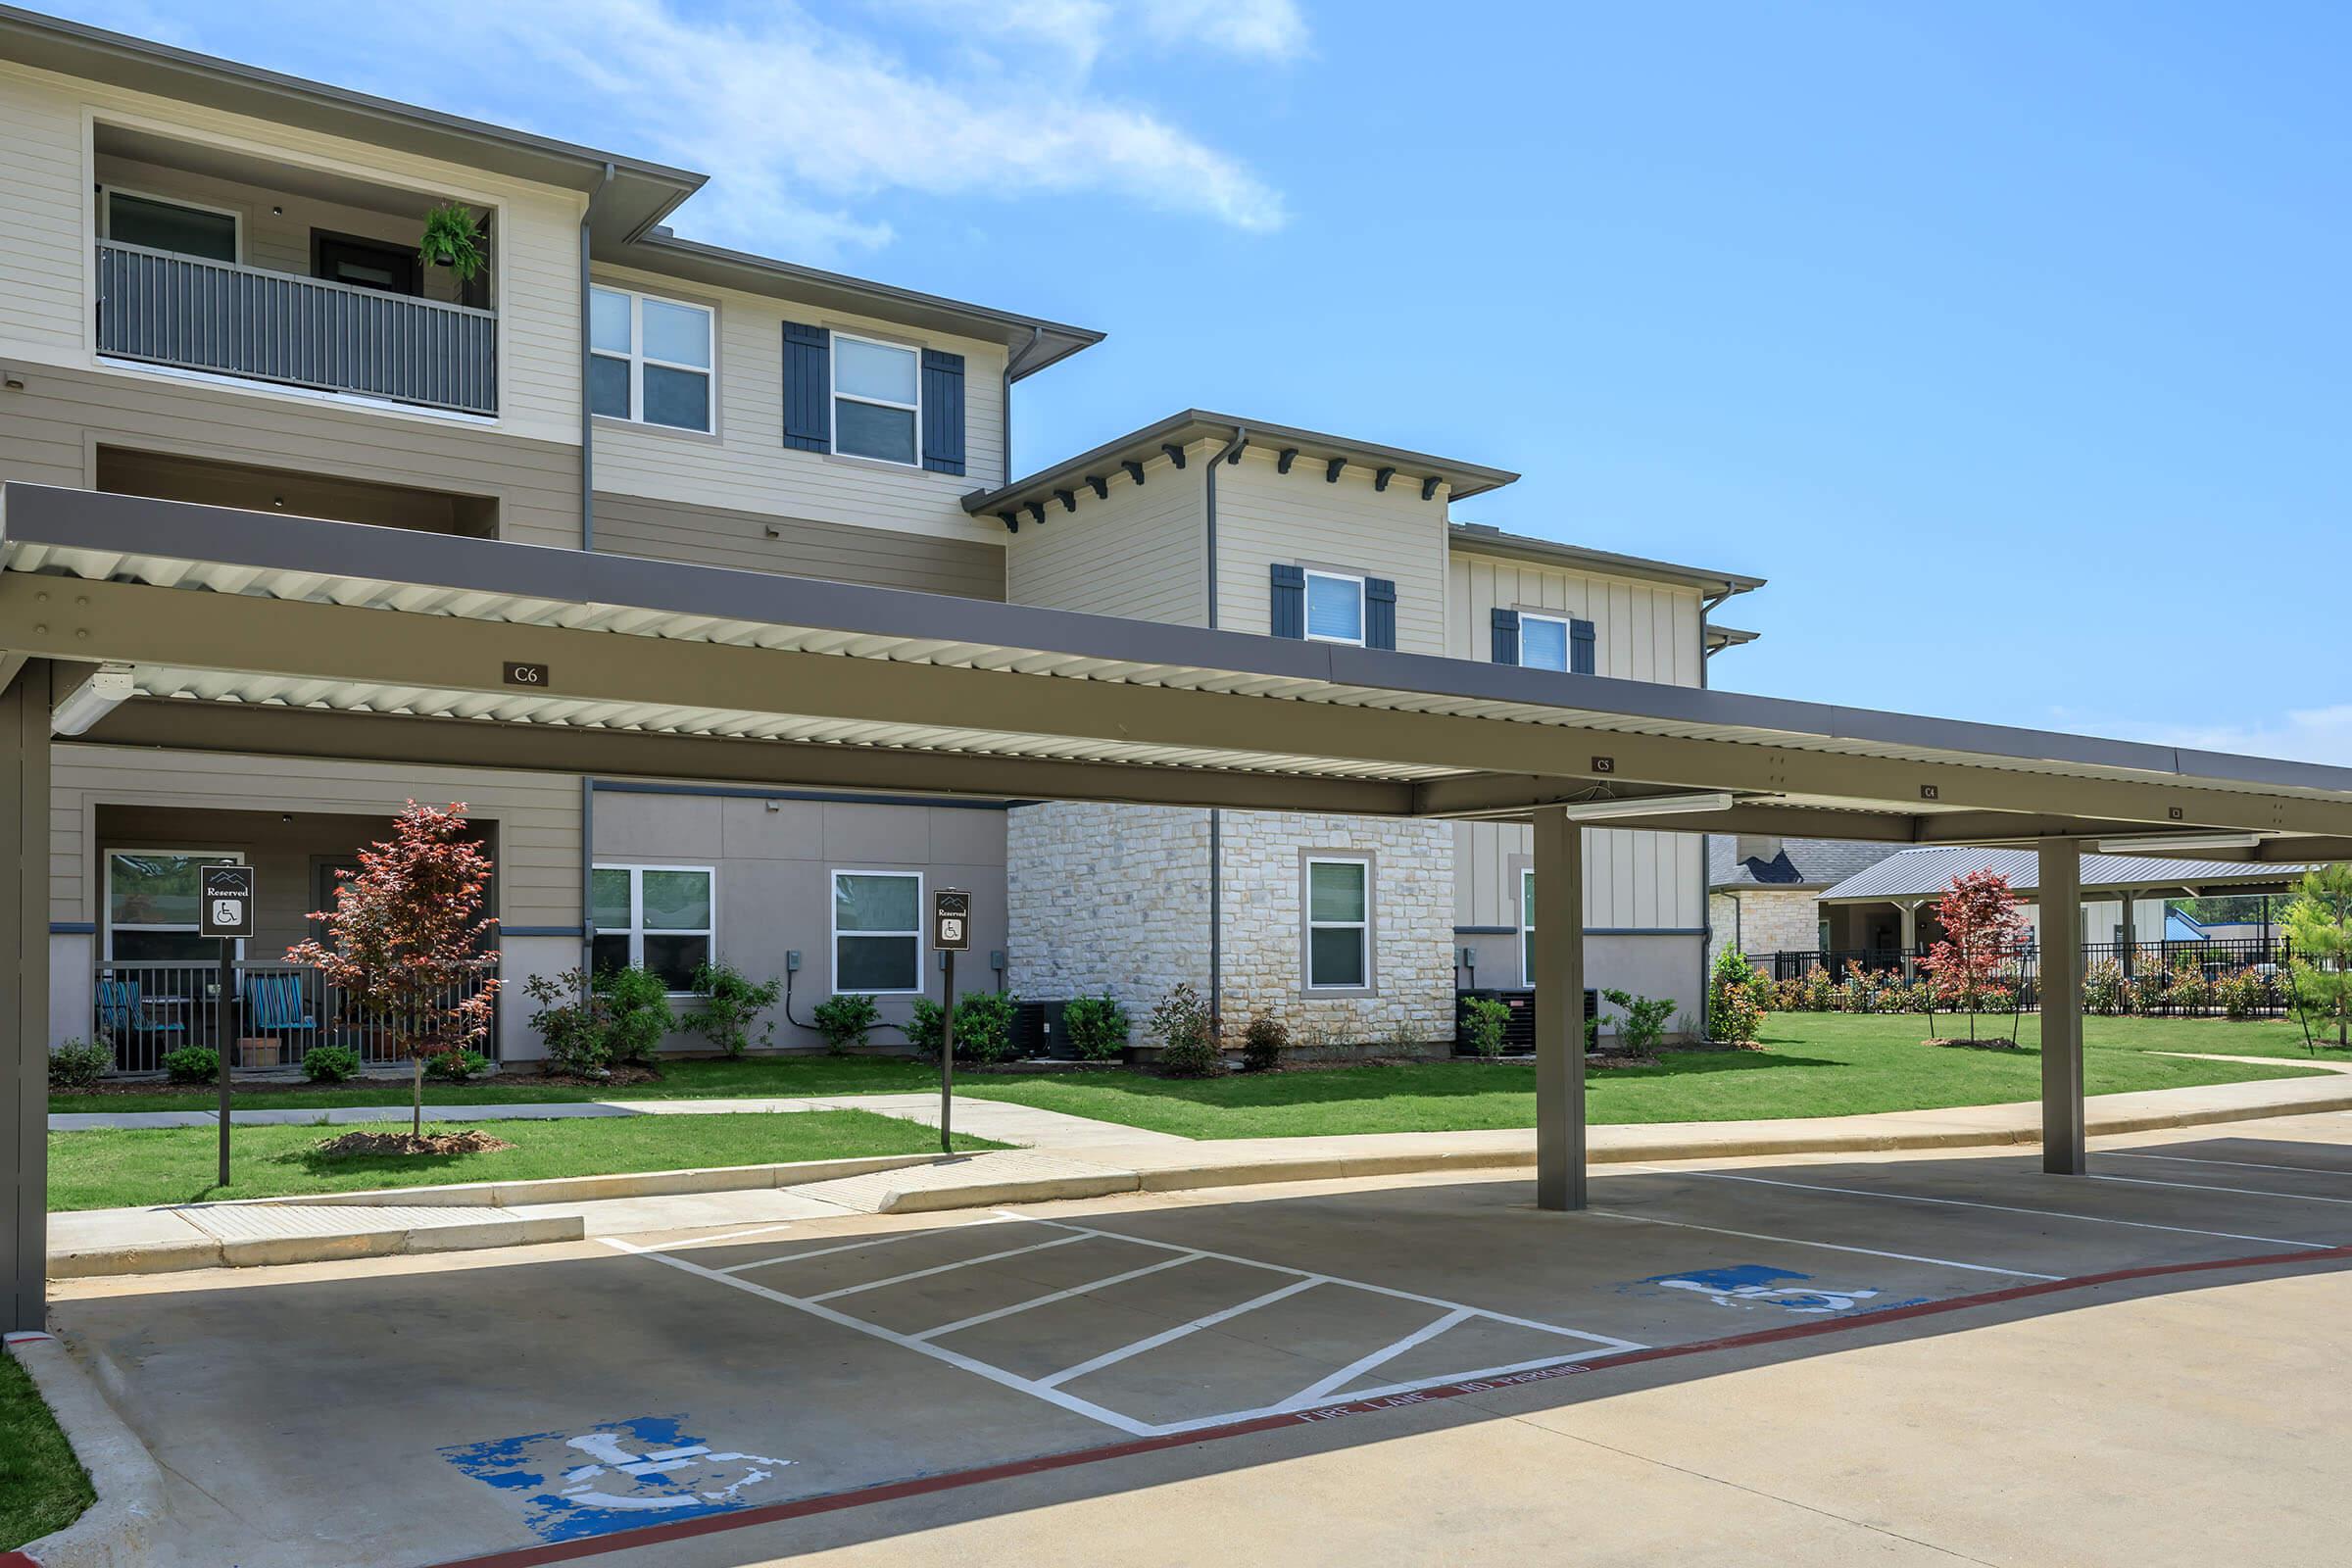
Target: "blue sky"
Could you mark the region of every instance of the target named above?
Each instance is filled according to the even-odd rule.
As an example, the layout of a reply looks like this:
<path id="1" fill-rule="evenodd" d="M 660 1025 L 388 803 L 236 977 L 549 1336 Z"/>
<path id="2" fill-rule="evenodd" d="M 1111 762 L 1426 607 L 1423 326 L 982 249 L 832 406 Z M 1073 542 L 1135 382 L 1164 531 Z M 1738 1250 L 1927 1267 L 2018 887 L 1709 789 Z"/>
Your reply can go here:
<path id="1" fill-rule="evenodd" d="M 2340 90 L 2352 12 L 2321 5 L 2021 4 L 1392 4 L 1382 0 L 903 0 L 727 7 L 669 0 L 407 0 L 361 15 L 270 0 L 97 0 L 65 8 L 84 20 L 453 111 L 707 170 L 717 177 L 673 220 L 680 232 L 1106 329 L 1110 341 L 1021 387 L 1015 464 L 1028 469 L 1186 406 L 1209 407 L 1519 469 L 1522 482 L 1461 509 L 1471 521 L 1771 577 L 1723 615 L 1767 636 L 1715 662 L 1719 686 L 2352 763 L 2352 705 L 2336 619 L 2351 537 L 2352 104 Z"/>

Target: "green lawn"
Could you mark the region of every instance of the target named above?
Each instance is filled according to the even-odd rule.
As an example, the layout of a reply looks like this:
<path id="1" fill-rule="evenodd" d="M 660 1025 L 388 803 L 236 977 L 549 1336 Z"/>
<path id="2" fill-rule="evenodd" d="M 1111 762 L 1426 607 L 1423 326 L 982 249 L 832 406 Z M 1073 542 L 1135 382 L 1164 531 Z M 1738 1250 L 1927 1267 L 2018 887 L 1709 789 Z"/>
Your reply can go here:
<path id="1" fill-rule="evenodd" d="M 1667 1052 L 1657 1067 L 1595 1070 L 1591 1076 L 1588 1102 L 1592 1123 L 1765 1119 L 1969 1105 L 2035 1099 L 2039 1095 L 2038 1019 L 2024 1018 L 2020 1051 L 1999 1053 L 1925 1047 L 1918 1017 L 1772 1014 L 1759 1052 Z M 1535 1077 L 1533 1065 L 1441 1062 L 1175 1081 L 1122 1073 L 1054 1079 L 967 1080 L 965 1093 L 1190 1137 L 1228 1138 L 1525 1127 L 1534 1120 Z M 2093 1018 L 2085 1020 L 2087 1092 L 2101 1094 L 2308 1074 L 2307 1068 L 2184 1060 L 2149 1053 L 2181 1050 L 2246 1054 L 2304 1055 L 2295 1025 Z"/>
<path id="2" fill-rule="evenodd" d="M 89 1479 L 23 1367 L 10 1355 L 0 1352 L 0 1552 L 7 1551 L 71 1525 L 95 1499 Z"/>
<path id="3" fill-rule="evenodd" d="M 932 1152 L 938 1148 L 937 1130 L 865 1111 L 835 1111 L 487 1122 L 474 1124 L 517 1146 L 508 1151 L 446 1156 L 325 1157 L 314 1146 L 352 1127 L 240 1126 L 234 1130 L 232 1187 L 216 1187 L 217 1134 L 212 1128 L 50 1133 L 49 1205 L 58 1211 L 495 1180 L 513 1180 Z M 1005 1146 L 959 1135 L 958 1149 L 987 1150 Z M 453 1130 L 452 1124 L 427 1122 L 429 1129 Z M 406 1124 L 370 1124 L 392 1131 Z"/>

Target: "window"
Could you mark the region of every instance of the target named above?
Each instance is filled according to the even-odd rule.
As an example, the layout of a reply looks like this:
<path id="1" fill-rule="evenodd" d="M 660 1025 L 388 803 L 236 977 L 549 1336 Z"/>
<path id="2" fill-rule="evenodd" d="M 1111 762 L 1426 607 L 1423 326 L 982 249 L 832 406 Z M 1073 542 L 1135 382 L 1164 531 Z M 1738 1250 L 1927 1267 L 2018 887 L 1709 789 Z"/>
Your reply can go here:
<path id="1" fill-rule="evenodd" d="M 921 947 L 922 876 L 914 872 L 836 871 L 833 875 L 834 988 L 835 993 L 910 994 L 922 991 Z"/>
<path id="2" fill-rule="evenodd" d="M 1305 572 L 1305 624 L 1307 639 L 1362 645 L 1365 639 L 1364 578 L 1307 568 Z"/>
<path id="3" fill-rule="evenodd" d="M 1309 858 L 1306 863 L 1307 905 L 1306 988 L 1364 990 L 1370 986 L 1369 946 L 1369 861 L 1358 859 Z"/>
<path id="4" fill-rule="evenodd" d="M 231 210 L 205 207 L 109 188 L 101 189 L 102 234 L 115 242 L 231 264 L 239 262 L 239 215 Z"/>
<path id="5" fill-rule="evenodd" d="M 122 960 L 204 961 L 218 957 L 218 939 L 198 936 L 200 871 L 203 866 L 243 863 L 237 854 L 132 849 L 110 851 L 106 861 L 107 957 Z"/>
<path id="6" fill-rule="evenodd" d="M 919 355 L 913 349 L 833 332 L 832 366 L 834 406 L 834 450 L 840 453 L 908 466 L 917 466 L 921 380 Z"/>
<path id="7" fill-rule="evenodd" d="M 695 970 L 713 958 L 713 870 L 705 866 L 596 866 L 592 872 L 593 966 L 599 971 L 640 965 L 660 975 L 670 992 L 692 991 Z"/>
<path id="8" fill-rule="evenodd" d="M 591 355 L 588 394 L 593 414 L 702 433 L 712 430 L 711 366 L 714 313 L 709 308 L 599 286 L 591 289 Z"/>
<path id="9" fill-rule="evenodd" d="M 1532 988 L 1536 982 L 1536 965 L 1534 954 L 1535 908 L 1534 876 L 1532 868 L 1522 869 L 1520 881 L 1520 944 L 1522 963 L 1521 985 Z"/>
<path id="10" fill-rule="evenodd" d="M 1522 666 L 1566 672 L 1570 669 L 1570 622 L 1565 618 L 1522 612 L 1519 618 L 1520 643 L 1519 662 Z"/>

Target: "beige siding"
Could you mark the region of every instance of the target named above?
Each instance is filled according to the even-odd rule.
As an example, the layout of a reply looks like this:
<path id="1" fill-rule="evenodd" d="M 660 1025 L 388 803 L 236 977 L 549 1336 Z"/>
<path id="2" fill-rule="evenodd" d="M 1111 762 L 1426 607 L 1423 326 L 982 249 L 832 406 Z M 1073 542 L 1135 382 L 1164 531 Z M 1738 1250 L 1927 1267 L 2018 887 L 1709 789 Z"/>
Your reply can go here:
<path id="1" fill-rule="evenodd" d="M 1547 612 L 1594 621 L 1598 674 L 1693 686 L 1700 680 L 1700 597 L 1695 589 L 1583 573 L 1454 551 L 1449 565 L 1448 653 L 1482 662 L 1492 659 L 1491 612 L 1495 608 Z M 1587 831 L 1587 921 L 1596 929 L 1696 929 L 1704 923 L 1701 836 L 1609 829 Z M 1457 827 L 1456 923 L 1475 926 L 1515 925 L 1516 867 L 1532 855 L 1532 830 L 1510 824 L 1469 823 Z"/>
<path id="2" fill-rule="evenodd" d="M 0 355 L 51 365 L 94 365 L 90 333 L 95 227 L 92 192 L 98 172 L 91 142 L 92 119 L 296 165 L 308 171 L 362 178 L 496 212 L 499 270 L 501 416 L 496 424 L 507 432 L 557 441 L 577 441 L 578 225 L 582 195 L 56 74 L 0 64 Z M 237 393 L 254 404 L 315 402 L 314 397 L 257 386 Z M 411 427 L 452 422 L 428 415 L 374 410 L 370 416 Z M 149 371 L 109 368 L 125 381 L 155 379 Z"/>
<path id="3" fill-rule="evenodd" d="M 100 916 L 95 809 L 100 805 L 390 816 L 412 798 L 430 805 L 465 802 L 474 816 L 499 821 L 501 916 L 510 926 L 576 926 L 579 921 L 579 784 L 576 776 L 480 772 L 356 763 L 328 763 L 180 753 L 167 755 L 65 744 L 56 748 L 52 790 L 51 918 L 56 921 L 94 921 Z"/>
<path id="4" fill-rule="evenodd" d="M 994 519 L 974 519 L 961 511 L 959 497 L 1003 482 L 1002 429 L 1004 351 L 1001 345 L 954 337 L 913 338 L 904 329 L 862 318 L 798 307 L 760 295 L 679 284 L 648 272 L 599 266 L 596 281 L 718 307 L 716 436 L 707 436 L 600 419 L 595 438 L 598 484 L 619 493 L 707 508 L 801 517 L 903 532 L 992 542 L 1004 531 Z M 955 475 L 790 449 L 782 444 L 782 324 L 787 320 L 855 331 L 958 354 L 965 359 L 967 472 Z"/>
<path id="5" fill-rule="evenodd" d="M 1109 494 L 1101 500 L 1082 487 L 1075 514 L 1051 502 L 1042 525 L 1024 515 L 1020 531 L 1005 543 L 1006 596 L 1010 602 L 1171 623 L 1205 625 L 1205 576 L 1204 489 L 1199 462 L 1179 471 L 1164 455 L 1144 464 L 1145 483 L 1140 487 L 1114 465 L 1108 477 Z"/>
<path id="6" fill-rule="evenodd" d="M 1004 598 L 1006 569 L 1004 549 L 992 543 L 960 539 L 931 538 L 875 529 L 600 493 L 597 499 L 596 536 L 598 549 L 644 557 L 995 600 Z"/>
<path id="7" fill-rule="evenodd" d="M 1276 452 L 1251 445 L 1240 463 L 1219 470 L 1217 521 L 1221 627 L 1263 634 L 1270 630 L 1269 566 L 1275 563 L 1337 567 L 1396 581 L 1398 650 L 1437 656 L 1446 651 L 1446 498 L 1443 488 L 1427 503 L 1419 499 L 1419 480 L 1400 471 L 1385 491 L 1375 491 L 1373 472 L 1349 464 L 1336 482 L 1326 482 L 1324 465 L 1300 460 L 1287 475 L 1278 472 Z"/>
<path id="8" fill-rule="evenodd" d="M 428 484 L 436 489 L 497 499 L 501 538 L 535 544 L 572 545 L 577 543 L 578 449 L 517 438 L 460 423 L 390 422 L 364 411 L 322 402 L 258 401 L 219 386 L 118 377 L 101 371 L 24 366 L 24 391 L 0 391 L 0 477 L 79 488 L 96 485 L 96 449 L 105 446 L 394 484 Z"/>

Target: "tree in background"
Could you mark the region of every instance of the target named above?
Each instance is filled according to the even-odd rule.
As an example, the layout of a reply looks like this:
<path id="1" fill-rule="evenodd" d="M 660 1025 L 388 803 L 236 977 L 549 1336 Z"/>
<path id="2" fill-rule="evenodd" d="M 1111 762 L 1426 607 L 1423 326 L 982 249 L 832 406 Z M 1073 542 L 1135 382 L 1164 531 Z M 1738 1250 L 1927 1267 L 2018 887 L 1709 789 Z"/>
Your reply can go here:
<path id="1" fill-rule="evenodd" d="M 2292 956 L 2289 968 L 2295 999 L 2306 1013 L 2334 1020 L 2339 1047 L 2352 1043 L 2352 864 L 2334 863 L 2310 871 L 2299 882 L 2281 919 Z"/>
<path id="2" fill-rule="evenodd" d="M 1970 1040 L 1977 1039 L 1976 1016 L 1998 969 L 2021 941 L 2025 927 L 2007 879 L 1997 872 L 1986 870 L 1956 876 L 1938 904 L 1936 914 L 1944 936 L 1933 946 L 1924 961 L 1931 974 L 1935 993 L 1952 1010 L 1966 1009 L 1969 1016 Z"/>
<path id="3" fill-rule="evenodd" d="M 411 801 L 395 822 L 393 837 L 360 850 L 358 871 L 337 870 L 336 908 L 310 914 L 325 927 L 326 941 L 308 940 L 287 950 L 287 960 L 315 966 L 384 1028 L 398 1052 L 413 1062 L 413 1135 L 421 1139 L 421 1089 L 426 1055 L 464 1050 L 488 1034 L 500 954 L 487 945 L 498 920 L 480 914 L 494 863 L 470 834 L 463 803 L 438 810 Z"/>

